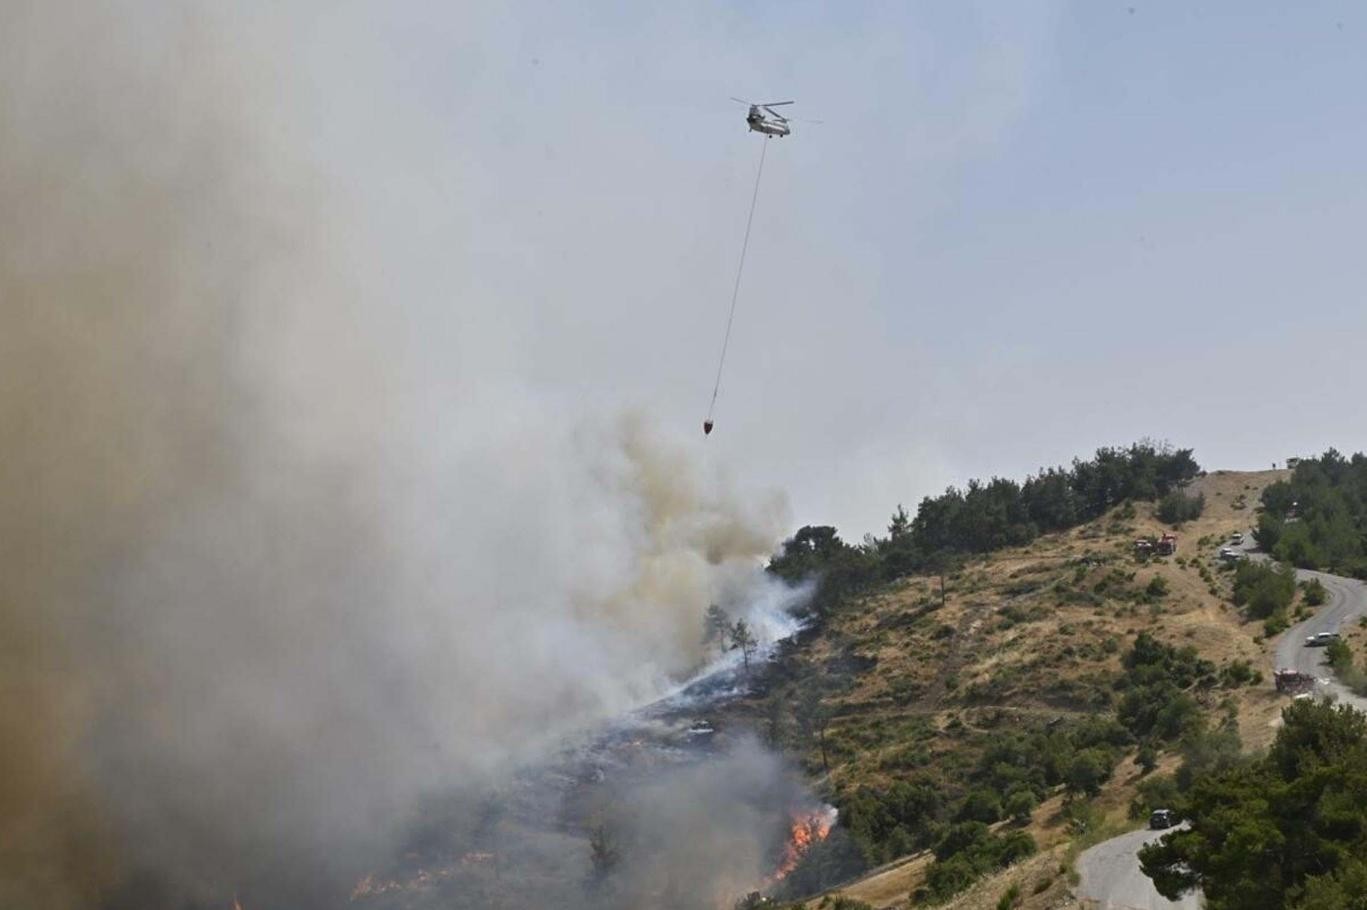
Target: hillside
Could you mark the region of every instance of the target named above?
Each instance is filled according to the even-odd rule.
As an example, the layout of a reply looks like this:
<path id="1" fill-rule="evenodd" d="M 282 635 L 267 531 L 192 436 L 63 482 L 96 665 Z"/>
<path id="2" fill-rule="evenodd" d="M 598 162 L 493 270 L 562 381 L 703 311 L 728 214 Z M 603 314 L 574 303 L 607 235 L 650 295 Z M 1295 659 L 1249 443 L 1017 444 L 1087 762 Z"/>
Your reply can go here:
<path id="1" fill-rule="evenodd" d="M 864 864 L 885 864 L 830 892 L 878 907 L 901 906 L 931 879 L 938 895 L 959 891 L 947 907 L 993 907 L 1016 884 L 1020 908 L 1062 907 L 1067 899 L 1071 850 L 1123 825 L 1142 779 L 1160 777 L 1179 766 L 1178 745 L 1236 734 L 1245 749 L 1269 743 L 1282 704 L 1270 685 L 1270 653 L 1262 622 L 1247 621 L 1231 603 L 1231 573 L 1220 569 L 1217 550 L 1236 530 L 1248 534 L 1262 490 L 1287 472 L 1211 472 L 1193 480 L 1182 492 L 1206 500 L 1201 516 L 1176 528 L 1157 519 L 1155 502 L 1129 501 L 1082 525 L 1037 537 L 1027 544 L 961 560 L 942 581 L 938 575 L 908 575 L 848 598 L 790 650 L 770 673 L 766 692 L 738 706 L 729 721 L 753 724 L 799 759 L 823 795 L 841 809 L 841 835 L 861 851 Z M 943 855 L 938 871 L 930 848 L 955 825 L 977 840 L 963 862 Z M 1136 537 L 1177 533 L 1178 549 L 1172 557 L 1137 558 Z M 1037 851 L 998 875 L 967 870 L 976 856 L 1025 856 L 1024 833 Z M 806 864 L 830 870 L 855 849 L 848 844 Z M 1152 750 L 1149 775 L 1135 762 L 1139 743 Z M 807 907 L 832 906 L 830 898 L 809 901 Z M 804 881 L 821 882 L 820 868 Z"/>

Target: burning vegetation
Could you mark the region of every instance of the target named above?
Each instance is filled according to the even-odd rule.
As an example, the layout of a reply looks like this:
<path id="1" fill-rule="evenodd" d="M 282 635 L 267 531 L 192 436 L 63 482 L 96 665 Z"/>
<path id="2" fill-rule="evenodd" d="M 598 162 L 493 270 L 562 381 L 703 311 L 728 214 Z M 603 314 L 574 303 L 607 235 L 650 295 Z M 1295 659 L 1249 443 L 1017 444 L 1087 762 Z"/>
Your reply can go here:
<path id="1" fill-rule="evenodd" d="M 831 806 L 823 806 L 817 809 L 792 813 L 787 839 L 784 844 L 781 861 L 769 880 L 770 884 L 784 880 L 794 871 L 814 846 L 827 839 L 837 819 L 837 809 Z"/>

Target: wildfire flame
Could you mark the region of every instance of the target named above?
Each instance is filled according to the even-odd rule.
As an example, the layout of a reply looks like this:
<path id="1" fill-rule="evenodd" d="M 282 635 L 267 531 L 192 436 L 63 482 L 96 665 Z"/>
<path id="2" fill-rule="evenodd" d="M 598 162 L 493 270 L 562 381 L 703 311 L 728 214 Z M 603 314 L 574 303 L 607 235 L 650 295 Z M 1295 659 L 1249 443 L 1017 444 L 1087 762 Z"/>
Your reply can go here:
<path id="1" fill-rule="evenodd" d="M 770 883 L 782 880 L 794 870 L 808 851 L 817 843 L 826 840 L 837 818 L 837 810 L 829 805 L 812 811 L 793 812 L 788 838 L 785 843 L 783 857 L 778 867 L 770 878 Z"/>
<path id="2" fill-rule="evenodd" d="M 472 851 L 459 856 L 452 865 L 433 868 L 419 868 L 416 873 L 404 881 L 392 878 L 387 879 L 371 874 L 366 875 L 354 887 L 349 897 L 352 902 L 394 892 L 415 891 L 431 888 L 446 880 L 453 878 L 457 873 L 459 867 L 488 864 L 496 858 L 492 852 Z"/>

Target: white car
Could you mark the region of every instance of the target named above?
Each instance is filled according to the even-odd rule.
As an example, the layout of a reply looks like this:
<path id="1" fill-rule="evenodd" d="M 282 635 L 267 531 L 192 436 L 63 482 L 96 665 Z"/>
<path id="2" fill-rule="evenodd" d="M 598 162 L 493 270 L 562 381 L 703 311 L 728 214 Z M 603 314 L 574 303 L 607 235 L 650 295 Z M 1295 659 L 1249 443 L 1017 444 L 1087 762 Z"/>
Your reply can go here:
<path id="1" fill-rule="evenodd" d="M 1244 539 L 1244 535 L 1240 532 L 1237 532 L 1232 535 L 1231 539 L 1231 543 L 1235 545 L 1242 545 Z"/>
<path id="2" fill-rule="evenodd" d="M 1326 646 L 1333 641 L 1339 640 L 1340 636 L 1339 632 L 1329 631 L 1322 631 L 1307 637 L 1304 643 L 1306 647 L 1315 647 Z"/>

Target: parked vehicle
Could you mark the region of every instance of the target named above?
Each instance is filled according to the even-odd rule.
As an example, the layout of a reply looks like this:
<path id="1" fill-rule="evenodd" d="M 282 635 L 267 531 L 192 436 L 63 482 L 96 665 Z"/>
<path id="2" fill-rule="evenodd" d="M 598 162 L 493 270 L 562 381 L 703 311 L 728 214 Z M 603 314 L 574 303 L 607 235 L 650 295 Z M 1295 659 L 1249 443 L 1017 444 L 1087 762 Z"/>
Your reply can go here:
<path id="1" fill-rule="evenodd" d="M 1150 817 L 1149 824 L 1150 829 L 1155 830 L 1163 830 L 1175 826 L 1178 822 L 1178 818 L 1176 814 L 1173 810 L 1165 809 L 1157 809 L 1152 812 Z"/>
<path id="2" fill-rule="evenodd" d="M 1322 631 L 1307 637 L 1304 643 L 1306 647 L 1317 647 L 1326 646 L 1331 642 L 1339 640 L 1341 636 L 1338 632 L 1332 631 Z"/>
<path id="3" fill-rule="evenodd" d="M 1240 532 L 1235 532 L 1231 537 L 1231 543 L 1235 545 L 1242 545 L 1244 539 L 1244 535 Z"/>
<path id="4" fill-rule="evenodd" d="M 1289 669 L 1279 669 L 1274 672 L 1274 685 L 1277 692 L 1298 697 L 1302 695 L 1307 695 L 1313 690 L 1317 680 L 1313 675 Z"/>

